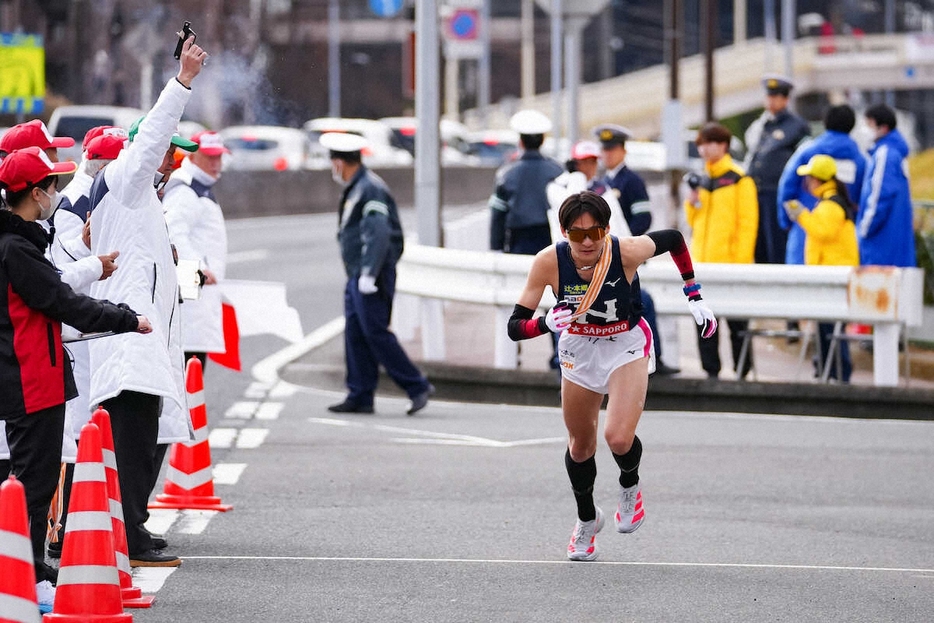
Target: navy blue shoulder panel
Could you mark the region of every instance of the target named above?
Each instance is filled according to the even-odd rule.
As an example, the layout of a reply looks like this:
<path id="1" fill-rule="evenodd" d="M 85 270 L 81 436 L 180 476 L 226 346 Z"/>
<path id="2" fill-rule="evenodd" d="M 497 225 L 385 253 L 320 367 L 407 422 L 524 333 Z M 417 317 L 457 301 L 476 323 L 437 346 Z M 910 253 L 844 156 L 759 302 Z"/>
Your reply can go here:
<path id="1" fill-rule="evenodd" d="M 109 191 L 108 187 L 105 180 L 105 176 L 102 170 L 94 179 L 88 196 L 89 204 L 87 210 L 84 212 L 93 211 L 104 197 Z"/>

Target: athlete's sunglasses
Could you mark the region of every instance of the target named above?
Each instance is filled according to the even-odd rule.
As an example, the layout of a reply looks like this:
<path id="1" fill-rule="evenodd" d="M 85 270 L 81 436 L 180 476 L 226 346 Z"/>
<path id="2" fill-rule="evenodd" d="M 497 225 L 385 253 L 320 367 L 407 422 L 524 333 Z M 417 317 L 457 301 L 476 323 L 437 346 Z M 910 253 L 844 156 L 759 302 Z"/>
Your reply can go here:
<path id="1" fill-rule="evenodd" d="M 582 243 L 587 236 L 594 242 L 601 240 L 605 237 L 606 232 L 606 228 L 597 226 L 585 229 L 567 229 L 566 233 L 569 240 L 578 243 Z"/>

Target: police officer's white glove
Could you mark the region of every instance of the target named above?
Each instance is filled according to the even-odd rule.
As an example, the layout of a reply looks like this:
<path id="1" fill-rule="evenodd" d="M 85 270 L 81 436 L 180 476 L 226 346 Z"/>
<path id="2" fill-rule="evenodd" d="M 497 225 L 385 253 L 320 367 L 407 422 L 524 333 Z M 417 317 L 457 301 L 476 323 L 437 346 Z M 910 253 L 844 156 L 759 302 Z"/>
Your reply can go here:
<path id="1" fill-rule="evenodd" d="M 378 288 L 376 284 L 376 279 L 374 276 L 364 273 L 359 276 L 358 281 L 358 289 L 360 293 L 366 295 L 378 293 Z"/>
<path id="2" fill-rule="evenodd" d="M 552 333 L 561 333 L 570 327 L 573 321 L 571 317 L 572 313 L 571 309 L 565 304 L 559 304 L 549 310 L 545 317 L 545 324 Z"/>

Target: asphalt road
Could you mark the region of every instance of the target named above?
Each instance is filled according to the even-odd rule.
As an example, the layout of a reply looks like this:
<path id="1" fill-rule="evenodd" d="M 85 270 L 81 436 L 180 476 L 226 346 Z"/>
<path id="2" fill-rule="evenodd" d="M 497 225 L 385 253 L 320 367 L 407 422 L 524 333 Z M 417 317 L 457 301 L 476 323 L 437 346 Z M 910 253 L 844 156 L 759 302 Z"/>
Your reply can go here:
<path id="1" fill-rule="evenodd" d="M 615 534 L 611 521 L 597 539 L 601 558 L 595 563 L 568 563 L 564 552 L 574 521 L 574 506 L 563 465 L 564 431 L 558 409 L 434 402 L 414 419 L 403 415 L 408 401 L 384 396 L 377 416 L 336 417 L 325 409 L 342 394 L 322 389 L 256 381 L 251 370 L 287 346 L 279 337 L 254 337 L 243 341 L 244 372 L 239 375 L 209 364 L 205 382 L 218 494 L 235 509 L 226 513 L 155 513 L 151 525 L 166 531 L 171 551 L 183 557 L 183 565 L 171 574 L 150 570 L 137 574 L 137 583 L 157 596 L 153 609 L 131 611 L 136 621 L 709 621 L 930 621 L 934 612 L 934 423 L 730 414 L 647 412 L 638 430 L 646 449 L 641 469 L 647 520 L 633 535 Z M 334 238 L 334 214 L 229 222 L 232 278 L 284 281 L 309 333 L 340 315 L 343 279 Z M 615 465 L 605 446 L 598 451 L 597 502 L 609 516 L 616 501 Z"/>

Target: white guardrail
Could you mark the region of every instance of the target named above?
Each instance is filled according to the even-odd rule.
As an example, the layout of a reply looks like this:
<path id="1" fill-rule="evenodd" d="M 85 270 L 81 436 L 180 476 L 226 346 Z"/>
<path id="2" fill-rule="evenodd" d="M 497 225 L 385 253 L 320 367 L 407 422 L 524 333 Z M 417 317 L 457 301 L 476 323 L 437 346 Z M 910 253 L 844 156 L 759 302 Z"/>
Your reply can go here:
<path id="1" fill-rule="evenodd" d="M 704 298 L 719 317 L 730 318 L 839 321 L 873 325 L 874 384 L 878 386 L 897 386 L 899 373 L 898 356 L 900 328 L 920 326 L 922 319 L 923 297 L 923 269 L 914 268 L 813 266 L 697 263 L 694 270 L 703 287 Z M 428 360 L 444 360 L 444 300 L 496 307 L 495 368 L 513 369 L 517 368 L 517 345 L 508 338 L 505 326 L 524 285 L 533 257 L 529 256 L 431 247 L 409 243 L 398 265 L 397 293 L 417 299 L 421 313 L 394 314 L 395 328 L 402 334 L 410 334 L 421 323 L 424 357 Z M 639 269 L 641 283 L 651 291 L 658 315 L 689 315 L 679 273 L 667 255 L 652 260 Z M 554 300 L 547 291 L 541 305 L 546 309 Z"/>

